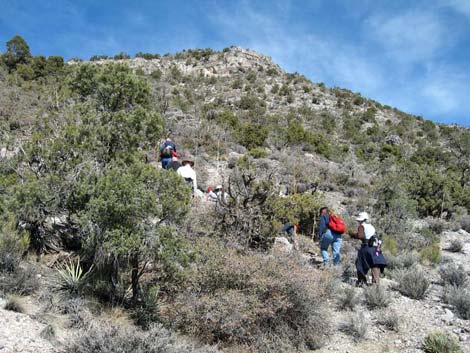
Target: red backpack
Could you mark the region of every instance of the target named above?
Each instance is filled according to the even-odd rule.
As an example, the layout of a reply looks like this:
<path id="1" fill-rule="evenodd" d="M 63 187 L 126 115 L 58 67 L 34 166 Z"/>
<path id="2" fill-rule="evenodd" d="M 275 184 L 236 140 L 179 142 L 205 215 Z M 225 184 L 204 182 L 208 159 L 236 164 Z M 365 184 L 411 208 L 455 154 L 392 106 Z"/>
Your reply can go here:
<path id="1" fill-rule="evenodd" d="M 346 232 L 346 226 L 343 219 L 336 215 L 332 214 L 330 214 L 329 217 L 329 223 L 328 225 L 329 229 L 337 233 L 341 233 L 342 234 Z"/>

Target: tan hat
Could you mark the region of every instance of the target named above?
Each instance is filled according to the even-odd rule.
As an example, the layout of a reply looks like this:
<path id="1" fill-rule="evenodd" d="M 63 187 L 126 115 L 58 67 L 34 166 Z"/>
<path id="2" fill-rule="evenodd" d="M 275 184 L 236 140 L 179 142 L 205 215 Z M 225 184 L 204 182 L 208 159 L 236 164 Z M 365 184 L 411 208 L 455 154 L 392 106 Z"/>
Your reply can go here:
<path id="1" fill-rule="evenodd" d="M 193 160 L 186 158 L 188 159 L 184 159 L 181 163 L 182 163 L 182 165 L 190 164 L 191 166 L 192 167 L 193 167 L 195 163 L 194 162 Z"/>

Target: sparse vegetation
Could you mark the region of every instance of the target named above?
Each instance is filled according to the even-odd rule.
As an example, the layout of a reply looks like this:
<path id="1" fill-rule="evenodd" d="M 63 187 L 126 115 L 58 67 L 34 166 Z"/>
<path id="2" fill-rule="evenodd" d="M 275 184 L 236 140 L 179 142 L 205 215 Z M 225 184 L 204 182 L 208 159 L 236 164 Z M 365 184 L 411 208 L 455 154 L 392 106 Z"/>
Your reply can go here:
<path id="1" fill-rule="evenodd" d="M 457 340 L 452 336 L 444 332 L 439 331 L 435 331 L 426 336 L 423 343 L 423 348 L 424 352 L 429 353 L 459 353 L 461 350 L 460 346 Z"/>
<path id="2" fill-rule="evenodd" d="M 383 286 L 377 285 L 373 285 L 370 287 L 366 288 L 364 294 L 366 300 L 366 304 L 370 309 L 382 308 L 387 307 L 390 303 L 391 299 L 390 294 Z"/>
<path id="3" fill-rule="evenodd" d="M 319 253 L 313 240 L 318 224 L 318 207 L 330 203 L 350 219 L 361 209 L 372 210 L 373 223 L 382 239 L 391 275 L 402 294 L 425 302 L 429 281 L 439 271 L 445 290 L 445 300 L 460 319 L 469 320 L 468 277 L 459 266 L 437 264 L 469 255 L 462 252 L 467 243 L 454 239 L 442 256 L 440 245 L 449 230 L 470 229 L 470 181 L 469 177 L 470 135 L 466 129 L 433 123 L 377 103 L 349 90 L 314 84 L 298 73 L 288 74 L 261 55 L 231 46 L 218 53 L 210 49 L 195 49 L 163 55 L 139 52 L 134 61 L 125 53 L 92 56 L 90 63 L 77 60 L 67 63 L 60 56 L 34 56 L 25 40 L 18 35 L 8 41 L 0 62 L 0 296 L 28 295 L 42 303 L 40 315 L 63 314 L 65 326 L 84 334 L 66 346 L 65 352 L 154 351 L 216 351 L 210 347 L 200 347 L 200 342 L 219 345 L 224 351 L 288 352 L 318 349 L 331 332 L 328 309 L 383 308 L 390 302 L 390 292 L 377 286 L 359 290 L 339 282 L 340 272 L 316 270 L 306 253 Z M 227 203 L 212 208 L 204 198 L 193 196 L 184 181 L 174 173 L 156 168 L 160 139 L 171 136 L 183 157 L 195 156 L 200 190 L 222 183 L 227 194 Z M 301 251 L 280 256 L 270 250 L 274 239 L 285 221 L 300 225 Z M 368 322 L 357 312 L 341 328 L 358 339 L 365 338 Z M 343 275 L 349 280 L 355 276 L 353 245 L 345 239 Z M 402 313 L 387 310 L 377 321 L 389 330 L 398 331 Z M 105 316 L 110 306 L 125 316 L 125 325 L 95 321 L 96 316 Z M 158 325 L 158 321 L 198 342 L 197 346 L 187 343 Z M 43 337 L 53 339 L 53 324 L 43 331 Z M 55 285 L 49 277 L 59 263 Z M 81 260 L 64 261 L 64 257 Z"/>
<path id="4" fill-rule="evenodd" d="M 470 289 L 467 285 L 466 287 L 462 286 L 451 286 L 446 289 L 445 299 L 451 306 L 452 304 L 453 309 L 461 319 L 470 320 Z"/>
<path id="5" fill-rule="evenodd" d="M 402 294 L 414 299 L 418 300 L 423 299 L 430 285 L 430 282 L 422 269 L 414 269 L 400 270 L 398 271 L 396 277 L 399 283 L 398 285 L 398 289 Z"/>
<path id="6" fill-rule="evenodd" d="M 400 330 L 400 323 L 401 319 L 397 312 L 393 310 L 389 310 L 382 313 L 379 318 L 378 322 L 386 328 L 391 331 L 399 332 Z"/>
<path id="7" fill-rule="evenodd" d="M 340 310 L 354 310 L 355 307 L 361 302 L 361 298 L 358 292 L 354 287 L 348 286 L 342 289 L 337 296 L 337 305 Z"/>
<path id="8" fill-rule="evenodd" d="M 20 298 L 16 296 L 12 295 L 10 296 L 9 296 L 6 303 L 4 307 L 5 310 L 13 311 L 19 313 L 23 313 L 26 311 L 25 310 Z"/>
<path id="9" fill-rule="evenodd" d="M 362 312 L 354 312 L 349 315 L 346 322 L 341 323 L 340 330 L 351 336 L 352 336 L 353 340 L 358 341 L 364 339 L 367 332 L 368 326 L 364 316 Z"/>

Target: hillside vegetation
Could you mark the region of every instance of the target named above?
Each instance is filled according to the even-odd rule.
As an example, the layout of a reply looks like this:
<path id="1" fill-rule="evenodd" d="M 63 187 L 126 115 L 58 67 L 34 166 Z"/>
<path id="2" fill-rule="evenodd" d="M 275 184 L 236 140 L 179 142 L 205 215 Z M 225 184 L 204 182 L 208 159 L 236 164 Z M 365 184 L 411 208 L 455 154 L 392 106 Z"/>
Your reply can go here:
<path id="1" fill-rule="evenodd" d="M 470 304 L 468 270 L 444 262 L 442 235 L 452 231 L 470 232 L 470 131 L 463 127 L 437 124 L 381 104 L 344 89 L 313 83 L 299 73 L 287 73 L 263 55 L 233 46 L 217 52 L 205 48 L 169 54 L 138 53 L 134 59 L 122 52 L 113 57 L 95 56 L 86 62 L 76 58 L 66 63 L 60 56 L 33 56 L 20 35 L 8 41 L 0 63 L 0 297 L 17 294 L 36 304 L 36 317 L 65 317 L 51 345 L 67 352 L 99 352 L 119 351 L 166 352 L 180 351 L 287 352 L 320 349 L 328 344 L 331 329 L 336 331 L 337 301 L 342 309 L 360 307 L 363 294 L 380 309 L 404 300 L 402 296 L 418 301 L 424 299 L 432 280 L 440 285 L 431 291 L 458 316 L 457 327 L 468 327 Z M 368 210 L 382 239 L 392 272 L 383 291 L 358 293 L 349 283 L 354 276 L 354 242 L 345 241 L 342 269 L 318 271 L 309 254 L 320 253 L 314 239 L 319 208 L 327 204 L 354 228 L 353 217 L 358 211 Z M 160 143 L 171 136 L 183 156 L 194 159 L 201 190 L 221 183 L 229 194 L 227 205 L 213 205 L 195 196 L 177 173 L 159 168 L 158 157 Z M 301 224 L 300 252 L 279 253 L 272 246 L 281 226 L 288 221 Z M 343 322 L 341 332 L 362 338 L 358 322 L 374 322 L 394 331 L 399 320 L 393 312 L 376 315 L 373 307 L 368 318 L 351 315 L 350 324 Z M 467 239 L 447 239 L 457 254 L 464 250 Z M 123 310 L 125 319 L 114 320 L 112 310 Z M 420 343 L 409 341 L 394 347 L 416 348 Z M 441 337 L 434 333 L 425 341 L 429 346 Z M 132 338 L 109 341 L 110 336 Z"/>

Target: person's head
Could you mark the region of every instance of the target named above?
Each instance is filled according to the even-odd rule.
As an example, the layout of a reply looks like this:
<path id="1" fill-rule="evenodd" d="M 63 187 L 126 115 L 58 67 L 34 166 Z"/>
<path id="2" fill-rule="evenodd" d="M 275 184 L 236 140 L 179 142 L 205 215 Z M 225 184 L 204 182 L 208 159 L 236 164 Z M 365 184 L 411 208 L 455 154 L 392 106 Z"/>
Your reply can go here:
<path id="1" fill-rule="evenodd" d="M 193 167 L 194 165 L 194 161 L 187 159 L 185 160 L 183 160 L 182 163 L 183 166 L 188 166 Z"/>
<path id="2" fill-rule="evenodd" d="M 208 187 L 207 192 L 208 193 L 212 192 L 213 191 L 212 187 Z"/>
<path id="3" fill-rule="evenodd" d="M 329 211 L 328 207 L 321 207 L 319 211 L 320 215 L 322 215 L 329 212 Z"/>
<path id="4" fill-rule="evenodd" d="M 222 191 L 222 185 L 217 185 L 215 188 L 215 192 Z"/>
<path id="5" fill-rule="evenodd" d="M 363 223 L 368 221 L 369 220 L 369 216 L 367 212 L 360 212 L 356 218 L 356 221 L 360 222 L 358 223 Z"/>

